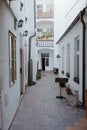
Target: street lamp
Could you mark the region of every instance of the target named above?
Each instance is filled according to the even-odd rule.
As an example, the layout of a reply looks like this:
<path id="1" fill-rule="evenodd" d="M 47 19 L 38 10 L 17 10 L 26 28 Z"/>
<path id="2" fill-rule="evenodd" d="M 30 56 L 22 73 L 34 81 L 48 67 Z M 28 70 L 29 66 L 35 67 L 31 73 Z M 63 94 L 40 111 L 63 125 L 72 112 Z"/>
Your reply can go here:
<path id="1" fill-rule="evenodd" d="M 24 31 L 23 36 L 28 36 L 28 31 L 26 29 L 25 32 Z"/>

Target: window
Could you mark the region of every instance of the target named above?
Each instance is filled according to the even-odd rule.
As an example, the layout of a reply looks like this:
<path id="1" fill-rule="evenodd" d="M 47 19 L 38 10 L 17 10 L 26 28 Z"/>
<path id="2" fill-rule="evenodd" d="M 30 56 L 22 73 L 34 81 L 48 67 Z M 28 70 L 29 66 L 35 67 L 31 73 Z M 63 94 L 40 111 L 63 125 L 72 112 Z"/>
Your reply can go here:
<path id="1" fill-rule="evenodd" d="M 75 61 L 74 68 L 74 81 L 75 81 L 79 83 L 79 37 L 75 38 L 75 52 L 74 63 Z"/>
<path id="2" fill-rule="evenodd" d="M 46 66 L 49 66 L 49 58 L 46 58 Z"/>
<path id="3" fill-rule="evenodd" d="M 70 73 L 70 44 L 68 42 L 67 47 L 67 73 Z"/>
<path id="4" fill-rule="evenodd" d="M 41 57 L 49 57 L 49 53 L 43 53 L 42 52 Z"/>
<path id="5" fill-rule="evenodd" d="M 15 83 L 16 77 L 16 38 L 10 31 L 9 33 L 9 77 L 10 85 L 13 85 Z"/>
<path id="6" fill-rule="evenodd" d="M 43 32 L 43 29 L 39 28 L 38 27 L 37 32 Z"/>
<path id="7" fill-rule="evenodd" d="M 37 12 L 39 12 L 39 13 L 43 11 L 43 5 L 37 5 Z"/>

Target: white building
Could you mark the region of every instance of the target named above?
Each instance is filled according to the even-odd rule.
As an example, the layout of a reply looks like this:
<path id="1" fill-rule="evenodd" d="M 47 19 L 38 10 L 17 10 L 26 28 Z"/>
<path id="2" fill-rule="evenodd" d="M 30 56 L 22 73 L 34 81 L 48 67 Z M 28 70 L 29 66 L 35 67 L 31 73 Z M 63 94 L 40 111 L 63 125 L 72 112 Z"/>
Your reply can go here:
<path id="1" fill-rule="evenodd" d="M 32 34 L 34 32 L 34 28 L 29 28 L 33 26 L 34 16 L 32 15 L 34 10 L 34 1 L 32 0 L 31 1 L 27 0 L 0 0 L 0 129 L 7 130 L 8 130 L 15 114 L 17 110 L 20 103 L 21 95 L 25 92 L 26 86 L 28 82 L 28 64 L 29 42 L 29 38 Z M 23 27 L 22 25 L 21 21 L 22 23 L 23 21 Z M 29 3 L 30 1 L 31 3 L 31 4 Z M 28 7 L 31 6 L 31 8 Z"/>
<path id="2" fill-rule="evenodd" d="M 73 92 L 74 93 L 76 89 L 79 93 L 79 99 L 82 103 L 84 106 L 85 102 L 85 91 L 87 88 L 87 83 L 86 79 L 87 75 L 87 71 L 86 66 L 87 68 L 86 51 L 86 46 L 87 37 L 86 39 L 87 31 L 87 10 L 86 6 L 87 2 L 86 0 L 71 0 L 73 1 L 66 0 L 66 6 L 69 8 L 65 8 L 65 13 L 62 15 L 66 17 L 62 17 L 65 19 L 65 25 L 64 29 L 60 35 L 59 34 L 60 38 L 58 36 L 58 42 L 57 40 L 58 48 L 58 54 L 62 57 L 58 59 L 59 63 L 59 76 L 66 77 L 66 73 L 68 73 L 70 74 L 69 83 L 71 88 Z M 62 25 L 60 25 L 61 27 L 62 29 Z M 59 17 L 58 18 L 59 20 Z"/>
<path id="3" fill-rule="evenodd" d="M 37 36 L 37 40 L 36 38 L 37 42 L 38 56 L 38 60 L 39 66 L 38 64 L 38 69 L 40 69 L 44 71 L 48 71 L 53 70 L 53 68 L 57 66 L 56 63 L 55 56 L 56 58 L 55 50 L 54 35 L 54 0 L 46 0 L 40 1 L 42 0 L 36 0 L 36 20 Z"/>

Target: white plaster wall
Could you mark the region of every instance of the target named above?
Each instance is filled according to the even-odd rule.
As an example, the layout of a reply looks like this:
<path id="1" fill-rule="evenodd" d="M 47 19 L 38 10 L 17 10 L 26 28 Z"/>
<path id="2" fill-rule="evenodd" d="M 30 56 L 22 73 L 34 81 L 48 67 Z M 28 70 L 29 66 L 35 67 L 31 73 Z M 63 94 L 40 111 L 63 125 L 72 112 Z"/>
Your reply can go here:
<path id="1" fill-rule="evenodd" d="M 58 58 L 55 57 L 59 54 L 58 49 L 58 45 L 57 47 L 56 43 L 61 36 L 65 30 L 65 0 L 61 1 L 62 0 L 54 0 L 54 51 L 55 49 L 54 54 L 54 67 L 55 67 L 59 68 L 58 67 L 59 62 L 58 64 L 59 60 Z"/>
<path id="2" fill-rule="evenodd" d="M 44 21 L 40 22 L 37 23 L 37 28 L 41 28 L 45 31 L 47 31 L 47 28 L 53 28 L 54 26 L 53 22 L 47 21 L 42 22 Z"/>
<path id="3" fill-rule="evenodd" d="M 37 65 L 37 51 L 36 40 L 36 36 L 35 36 L 33 37 L 32 37 L 31 41 L 31 58 L 33 61 L 33 81 L 36 81 Z M 31 35 L 32 36 L 33 36 L 36 30 L 36 28 L 34 26 L 34 0 L 29 1 L 31 2 L 31 5 L 30 3 L 28 7 L 29 11 L 29 36 L 28 39 Z M 29 45 L 29 44 L 28 43 L 28 45 Z"/>
<path id="4" fill-rule="evenodd" d="M 82 69 L 82 25 L 79 21 L 66 36 L 60 41 L 58 45 L 59 49 L 59 53 L 61 57 L 62 55 L 62 47 L 64 47 L 64 59 L 65 57 L 64 62 L 64 71 L 66 74 L 67 70 L 66 71 L 67 66 L 66 68 L 67 62 L 66 64 L 67 58 L 66 60 L 67 53 L 66 48 L 67 50 L 67 44 L 70 43 L 70 76 L 69 81 L 71 88 L 73 91 L 78 90 L 79 92 L 79 100 L 82 101 L 82 74 L 83 76 Z M 80 40 L 80 64 L 79 66 L 80 70 L 79 74 L 80 72 L 79 76 L 80 74 L 80 83 L 78 84 L 73 81 L 74 73 L 74 38 L 76 37 L 79 36 Z M 64 75 L 61 73 L 62 69 L 62 60 L 60 57 L 59 61 L 60 59 L 59 64 L 59 76 L 66 77 L 64 73 Z"/>
<path id="5" fill-rule="evenodd" d="M 2 88 L 3 86 L 2 93 L 2 101 L 3 117 L 3 122 L 4 122 L 3 126 L 3 130 L 8 130 L 8 128 L 11 122 L 16 111 L 19 104 L 20 91 L 20 87 L 19 70 L 20 70 L 19 65 L 19 41 L 18 37 L 19 35 L 18 31 L 15 31 L 14 28 L 14 19 L 10 12 L 9 11 L 6 5 L 3 1 L 4 0 L 1 0 L 0 3 L 0 10 L 1 8 L 0 15 L 0 21 L 1 19 L 0 26 L 0 49 L 1 47 L 0 52 L 0 57 L 3 57 L 1 58 L 0 59 L 0 78 L 2 78 Z M 15 84 L 13 85 L 15 86 L 10 87 L 9 84 L 9 54 L 8 37 L 8 33 L 9 29 L 17 38 L 17 79 Z"/>
<path id="6" fill-rule="evenodd" d="M 31 58 L 33 62 L 33 81 L 36 82 L 36 78 L 37 68 L 37 59 L 38 61 L 37 50 L 36 41 L 36 37 L 33 37 L 31 40 L 31 45 L 32 43 L 31 50 Z"/>
<path id="7" fill-rule="evenodd" d="M 33 35 L 35 30 L 34 25 L 34 0 L 30 0 L 32 1 L 29 1 L 28 11 L 29 15 L 28 13 L 29 23 L 29 36 Z M 30 5 L 30 3 L 31 3 L 31 4 Z"/>
<path id="8" fill-rule="evenodd" d="M 58 45 L 54 43 L 54 68 L 58 68 L 58 57 L 57 59 L 58 51 Z"/>
<path id="9" fill-rule="evenodd" d="M 24 86 L 26 86 L 28 82 L 28 39 L 25 39 L 24 42 L 24 48 L 23 46 L 24 52 Z"/>
<path id="10" fill-rule="evenodd" d="M 23 81 L 22 82 L 23 90 L 25 93 L 25 88 L 27 84 L 28 80 L 28 39 L 24 37 L 23 38 L 23 34 L 22 36 L 20 32 L 19 38 L 20 42 L 20 49 L 22 49 L 22 54 L 23 52 L 22 57 L 22 75 Z"/>

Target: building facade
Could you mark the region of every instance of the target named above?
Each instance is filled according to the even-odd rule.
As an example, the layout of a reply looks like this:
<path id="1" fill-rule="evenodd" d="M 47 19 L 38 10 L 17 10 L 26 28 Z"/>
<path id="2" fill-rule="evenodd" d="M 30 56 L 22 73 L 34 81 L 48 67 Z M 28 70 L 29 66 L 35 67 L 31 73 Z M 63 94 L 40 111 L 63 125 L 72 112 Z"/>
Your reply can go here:
<path id="1" fill-rule="evenodd" d="M 78 91 L 79 99 L 83 106 L 85 103 L 85 90 L 87 89 L 86 77 L 86 71 L 87 73 L 86 66 L 86 62 L 87 64 L 86 57 L 86 46 L 87 24 L 87 9 L 86 7 L 87 1 L 83 0 L 85 1 L 77 0 L 73 0 L 73 2 L 66 0 L 66 6 L 70 6 L 69 7 L 65 12 L 65 26 L 64 30 L 62 34 L 58 40 L 57 42 L 58 44 L 58 50 L 59 50 L 58 54 L 60 55 L 59 62 L 59 76 L 63 77 L 67 77 L 67 72 L 69 76 L 69 82 L 72 92 L 75 93 L 75 91 Z"/>
<path id="2" fill-rule="evenodd" d="M 55 49 L 54 38 L 54 0 L 46 0 L 40 1 L 42 0 L 36 0 L 36 26 L 37 30 L 36 37 L 37 43 L 38 59 L 38 69 L 41 69 L 43 71 L 48 71 L 53 70 L 53 68 L 55 65 L 55 59 L 54 61 L 55 54 L 54 47 Z"/>
<path id="3" fill-rule="evenodd" d="M 26 86 L 28 83 L 28 66 L 29 42 L 29 38 L 34 30 L 29 27 L 32 26 L 33 26 L 34 17 L 30 14 L 29 13 L 29 12 L 33 13 L 34 3 L 34 2 L 35 1 L 31 0 L 31 6 L 32 10 L 28 7 L 30 4 L 28 0 L 0 0 L 0 129 L 7 130 L 8 130 L 15 114 L 17 110 L 20 103 L 21 98 L 25 91 L 26 87 Z M 30 19 L 31 17 L 31 21 Z"/>

